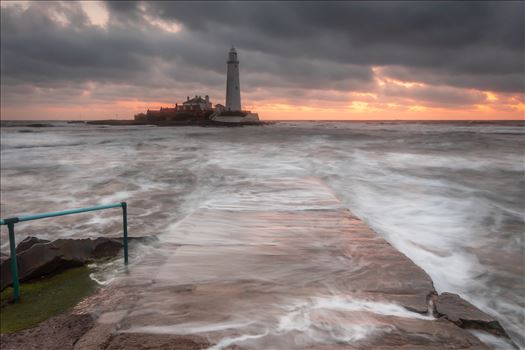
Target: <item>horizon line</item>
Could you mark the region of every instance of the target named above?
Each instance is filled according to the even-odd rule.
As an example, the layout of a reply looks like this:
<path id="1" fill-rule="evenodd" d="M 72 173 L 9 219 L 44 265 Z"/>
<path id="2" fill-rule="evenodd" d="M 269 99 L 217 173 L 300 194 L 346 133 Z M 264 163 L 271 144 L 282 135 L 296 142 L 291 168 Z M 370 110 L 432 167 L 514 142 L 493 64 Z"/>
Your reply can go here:
<path id="1" fill-rule="evenodd" d="M 318 121 L 327 122 L 514 122 L 518 121 L 525 122 L 525 118 L 520 119 L 262 119 L 262 121 L 281 122 L 320 122 Z M 100 119 L 0 119 L 0 122 L 42 122 L 49 121 L 47 122 L 74 121 L 94 121 L 117 120 L 133 120 L 131 119 L 118 119 L 114 118 Z"/>

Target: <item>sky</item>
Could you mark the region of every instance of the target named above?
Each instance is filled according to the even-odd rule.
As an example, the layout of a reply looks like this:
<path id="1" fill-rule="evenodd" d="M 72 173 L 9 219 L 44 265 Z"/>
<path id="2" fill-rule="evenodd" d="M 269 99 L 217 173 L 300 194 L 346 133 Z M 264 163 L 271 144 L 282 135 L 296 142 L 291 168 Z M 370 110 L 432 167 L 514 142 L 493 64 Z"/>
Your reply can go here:
<path id="1" fill-rule="evenodd" d="M 134 114 L 161 107 L 170 107 L 185 100 L 187 96 L 209 95 L 212 102 L 224 104 L 225 97 L 227 53 L 232 45 L 236 47 L 240 63 L 240 80 L 243 109 L 259 112 L 261 119 L 390 120 L 409 120 L 525 119 L 525 2 L 440 2 L 392 1 L 342 2 L 277 2 L 267 1 L 245 2 L 98 2 L 12 2 L 1 0 L 1 119 L 131 119 Z"/>

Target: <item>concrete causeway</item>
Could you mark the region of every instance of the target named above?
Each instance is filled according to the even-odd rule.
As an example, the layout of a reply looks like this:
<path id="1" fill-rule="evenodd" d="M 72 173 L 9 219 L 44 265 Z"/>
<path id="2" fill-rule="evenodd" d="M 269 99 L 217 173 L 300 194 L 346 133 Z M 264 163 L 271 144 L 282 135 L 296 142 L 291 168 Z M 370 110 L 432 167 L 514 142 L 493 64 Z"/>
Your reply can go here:
<path id="1" fill-rule="evenodd" d="M 280 178 L 248 186 L 236 195 L 225 194 L 221 199 L 206 203 L 184 219 L 168 228 L 156 247 L 130 266 L 128 272 L 79 305 L 75 310 L 76 314 L 92 313 L 97 315 L 95 326 L 76 342 L 75 349 L 142 349 L 157 348 L 180 349 L 489 349 L 477 338 L 445 317 L 438 317 L 431 301 L 437 294 L 428 275 L 343 207 L 331 190 L 317 178 Z"/>

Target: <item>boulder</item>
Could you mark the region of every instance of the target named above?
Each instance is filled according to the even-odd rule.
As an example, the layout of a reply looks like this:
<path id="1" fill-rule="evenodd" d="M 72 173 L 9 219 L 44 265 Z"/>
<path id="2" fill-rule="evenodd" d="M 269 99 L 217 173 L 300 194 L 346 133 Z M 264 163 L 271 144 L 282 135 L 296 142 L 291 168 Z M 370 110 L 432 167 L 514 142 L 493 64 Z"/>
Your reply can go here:
<path id="1" fill-rule="evenodd" d="M 461 328 L 480 329 L 498 336 L 509 337 L 499 322 L 456 294 L 446 292 L 434 297 L 434 305 L 436 316 L 444 318 L 452 322 Z"/>
<path id="2" fill-rule="evenodd" d="M 16 250 L 17 254 L 19 254 L 24 251 L 30 248 L 34 245 L 40 243 L 48 243 L 51 241 L 43 239 L 40 239 L 36 237 L 28 236 L 22 241 L 17 245 Z"/>
<path id="3" fill-rule="evenodd" d="M 5 285 L 5 279 L 11 279 L 10 274 L 10 255 L 4 252 L 0 252 L 0 277 L 1 291 L 8 285 Z M 30 248 L 34 245 L 40 243 L 46 243 L 50 242 L 47 240 L 36 238 L 37 237 L 28 236 L 22 241 L 18 244 L 16 248 L 17 256 L 24 251 Z"/>
<path id="4" fill-rule="evenodd" d="M 0 252 L 0 263 L 2 264 L 5 262 L 3 261 L 9 260 L 10 256 L 6 253 L 4 252 Z"/>
<path id="5" fill-rule="evenodd" d="M 51 124 L 39 123 L 35 123 L 33 124 L 28 124 L 24 126 L 29 127 L 39 127 L 37 128 L 46 127 L 53 127 L 55 126 Z"/>
<path id="6" fill-rule="evenodd" d="M 110 350 L 126 349 L 129 350 L 156 349 L 170 349 L 189 350 L 208 349 L 211 345 L 207 339 L 201 336 L 188 334 L 189 335 L 156 334 L 138 333 L 116 333 L 110 340 L 105 349 Z"/>
<path id="7" fill-rule="evenodd" d="M 10 256 L 4 253 L 2 253 L 0 257 L 0 290 L 2 290 L 12 283 L 11 279 L 10 268 Z"/>
<path id="8" fill-rule="evenodd" d="M 131 244 L 137 243 L 144 244 L 150 244 L 159 241 L 158 237 L 155 235 L 147 235 L 143 236 L 128 236 L 128 243 Z M 110 239 L 115 240 L 122 243 L 123 237 L 121 236 L 117 236 L 119 237 L 109 237 Z"/>
<path id="9" fill-rule="evenodd" d="M 2 350 L 41 350 L 50 349 L 73 350 L 77 341 L 94 326 L 95 322 L 93 316 L 86 314 L 75 314 L 67 313 L 53 317 L 42 322 L 35 327 L 24 330 L 11 333 L 4 333 L 0 334 L 0 341 Z"/>
<path id="10" fill-rule="evenodd" d="M 94 239 L 60 239 L 47 243 L 36 243 L 17 254 L 18 270 L 20 282 L 26 281 L 63 270 L 72 267 L 81 266 L 98 259 L 112 257 L 118 254 L 123 245 L 117 240 L 102 237 Z M 0 266 L 0 291 L 12 284 L 12 279 L 10 271 L 10 259 L 5 259 Z"/>

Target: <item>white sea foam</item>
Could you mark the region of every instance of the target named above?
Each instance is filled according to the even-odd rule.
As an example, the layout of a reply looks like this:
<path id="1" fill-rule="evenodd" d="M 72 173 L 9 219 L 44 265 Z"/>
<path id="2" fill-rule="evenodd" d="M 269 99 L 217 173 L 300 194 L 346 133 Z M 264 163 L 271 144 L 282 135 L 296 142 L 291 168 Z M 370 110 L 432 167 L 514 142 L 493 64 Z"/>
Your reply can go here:
<path id="1" fill-rule="evenodd" d="M 104 128 L 86 125 L 61 125 L 54 128 L 40 128 L 38 133 L 18 133 L 19 128 L 1 128 L 1 216 L 52 211 L 126 200 L 129 206 L 129 231 L 134 235 L 157 234 L 173 230 L 178 222 L 195 209 L 203 207 L 245 209 L 287 210 L 291 208 L 316 209 L 308 201 L 315 191 L 292 194 L 276 191 L 267 194 L 268 201 L 256 201 L 247 189 L 255 182 L 289 178 L 320 179 L 329 185 L 339 202 L 333 205 L 348 208 L 428 273 L 439 291 L 455 292 L 501 320 L 504 326 L 521 346 L 525 347 L 522 329 L 525 323 L 523 272 L 524 187 L 523 136 L 525 128 L 509 124 L 432 124 L 314 123 L 292 122 L 258 128 Z M 31 234 L 47 238 L 97 236 L 103 234 L 119 235 L 120 226 L 105 214 L 85 214 L 77 216 L 41 220 L 17 225 L 17 240 Z M 197 243 L 212 239 L 207 232 L 197 233 L 192 237 L 185 237 L 186 242 Z M 7 230 L 1 229 L 2 251 L 7 248 Z M 217 237 L 218 243 L 228 244 L 233 237 Z"/>
<path id="2" fill-rule="evenodd" d="M 180 335 L 205 333 L 222 331 L 232 329 L 241 329 L 251 324 L 251 322 L 232 322 L 212 323 L 214 324 L 199 322 L 194 322 L 192 323 L 187 323 L 159 326 L 152 326 L 136 327 L 126 330 L 125 332 L 137 333 L 144 332 L 142 333 L 165 334 L 182 334 Z"/>
<path id="3" fill-rule="evenodd" d="M 380 302 L 367 300 L 363 300 L 342 296 L 330 296 L 328 297 L 318 297 L 312 299 L 311 309 L 322 309 L 346 311 L 363 311 L 381 315 L 429 320 L 435 319 L 431 316 L 410 311 L 399 305 L 390 303 Z"/>
<path id="4" fill-rule="evenodd" d="M 492 347 L 496 350 L 516 350 L 515 346 L 507 340 L 501 337 L 497 337 L 488 333 L 481 331 L 471 330 L 470 332 L 479 339 L 486 344 Z"/>
<path id="5" fill-rule="evenodd" d="M 374 315 L 430 320 L 434 318 L 409 311 L 399 305 L 334 295 L 292 301 L 282 306 L 275 305 L 265 307 L 269 314 L 274 314 L 273 320 L 263 323 L 256 321 L 243 321 L 237 320 L 218 322 L 194 322 L 166 325 L 133 327 L 123 332 L 139 332 L 159 334 L 186 334 L 203 335 L 212 339 L 217 339 L 209 349 L 220 350 L 232 345 L 238 345 L 248 349 L 258 349 L 262 348 L 277 349 L 285 347 L 291 349 L 299 349 L 317 344 L 355 344 L 372 340 L 373 338 L 395 330 L 393 326 L 379 320 Z M 235 336 L 220 336 L 225 333 L 234 332 Z M 265 313 L 262 309 L 257 313 Z"/>
<path id="6" fill-rule="evenodd" d="M 236 337 L 231 337 L 222 339 L 216 344 L 207 349 L 211 350 L 221 350 L 231 345 L 242 343 L 248 340 L 252 340 L 261 338 L 267 335 L 268 334 L 267 332 L 262 334 L 248 335 L 243 335 Z"/>

